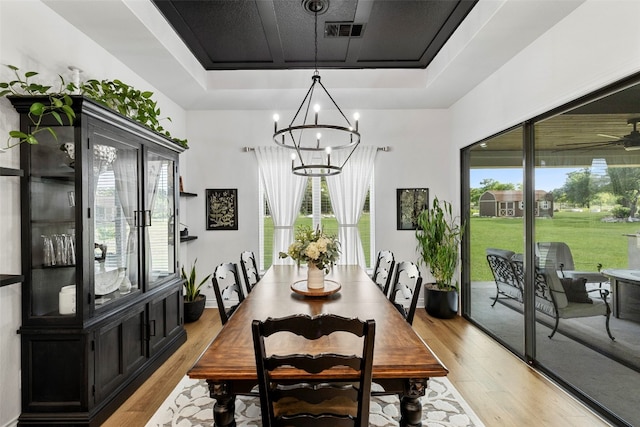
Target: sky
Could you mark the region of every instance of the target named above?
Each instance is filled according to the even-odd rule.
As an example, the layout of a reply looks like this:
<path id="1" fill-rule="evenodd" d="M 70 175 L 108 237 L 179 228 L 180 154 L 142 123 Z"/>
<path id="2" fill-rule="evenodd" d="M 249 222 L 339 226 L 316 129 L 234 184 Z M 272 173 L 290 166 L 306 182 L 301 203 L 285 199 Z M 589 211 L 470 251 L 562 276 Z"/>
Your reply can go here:
<path id="1" fill-rule="evenodd" d="M 502 168 L 500 169 L 471 169 L 470 176 L 471 188 L 477 188 L 481 187 L 480 182 L 485 179 L 492 179 L 502 183 L 510 183 L 517 184 L 523 182 L 522 169 L 516 168 Z M 536 190 L 541 190 L 550 191 L 563 186 L 566 183 L 567 173 L 581 169 L 579 168 L 536 168 L 536 173 L 535 177 L 536 185 Z"/>

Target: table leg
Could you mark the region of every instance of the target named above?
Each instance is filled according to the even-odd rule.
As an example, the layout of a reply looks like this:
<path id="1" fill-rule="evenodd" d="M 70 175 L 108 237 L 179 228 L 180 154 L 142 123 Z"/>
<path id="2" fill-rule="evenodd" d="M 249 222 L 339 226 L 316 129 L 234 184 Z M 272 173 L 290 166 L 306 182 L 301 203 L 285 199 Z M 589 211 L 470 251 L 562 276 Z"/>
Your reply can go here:
<path id="1" fill-rule="evenodd" d="M 228 383 L 220 383 L 207 380 L 209 386 L 210 396 L 216 400 L 213 409 L 213 413 L 214 427 L 236 427 L 235 417 L 235 396 L 231 391 L 231 385 Z"/>
<path id="2" fill-rule="evenodd" d="M 405 385 L 403 393 L 400 394 L 400 403 L 401 417 L 399 425 L 402 427 L 421 427 L 422 411 L 422 405 L 420 399 L 426 392 L 428 379 L 410 379 Z"/>

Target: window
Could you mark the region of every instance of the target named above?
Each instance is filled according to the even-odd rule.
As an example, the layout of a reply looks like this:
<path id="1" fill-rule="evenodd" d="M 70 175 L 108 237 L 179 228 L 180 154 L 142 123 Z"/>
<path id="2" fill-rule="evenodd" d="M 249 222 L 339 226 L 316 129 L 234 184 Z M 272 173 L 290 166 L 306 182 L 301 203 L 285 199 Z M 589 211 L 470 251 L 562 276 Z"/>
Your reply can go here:
<path id="1" fill-rule="evenodd" d="M 309 178 L 298 217 L 295 222 L 294 228 L 305 224 L 315 228 L 319 226 L 328 233 L 338 235 L 338 223 L 333 212 L 325 177 Z M 261 185 L 260 197 L 262 201 L 262 228 L 261 232 L 262 240 L 261 246 L 263 252 L 260 257 L 261 263 L 260 269 L 268 269 L 271 265 L 276 254 L 272 254 L 273 240 L 273 223 L 264 191 Z M 373 233 L 373 214 L 370 208 L 373 190 L 373 179 L 372 179 L 358 225 L 366 260 L 367 267 L 371 268 Z"/>

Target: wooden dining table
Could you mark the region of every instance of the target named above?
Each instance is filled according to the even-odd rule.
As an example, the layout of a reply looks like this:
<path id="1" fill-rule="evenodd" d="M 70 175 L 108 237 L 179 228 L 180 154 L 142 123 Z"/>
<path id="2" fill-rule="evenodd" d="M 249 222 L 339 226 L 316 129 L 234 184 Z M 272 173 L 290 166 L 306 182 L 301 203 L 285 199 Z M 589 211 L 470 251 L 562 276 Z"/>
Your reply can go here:
<path id="1" fill-rule="evenodd" d="M 335 266 L 325 278 L 340 285 L 339 291 L 322 297 L 308 296 L 292 290 L 293 284 L 306 279 L 306 268 L 286 265 L 274 265 L 266 273 L 241 304 L 188 373 L 189 378 L 207 380 L 211 397 L 215 399 L 213 410 L 214 426 L 234 427 L 235 395 L 250 393 L 257 383 L 257 376 L 251 329 L 252 320 L 300 314 L 316 315 L 328 313 L 365 320 L 374 319 L 376 324 L 372 381 L 383 387 L 385 392 L 400 396 L 401 426 L 421 426 L 422 408 L 420 397 L 425 395 L 428 378 L 446 376 L 449 372 L 427 345 L 405 320 L 360 266 Z M 352 342 L 326 342 L 327 351 L 353 351 Z M 287 341 L 277 345 L 279 350 L 286 350 Z M 306 353 L 305 349 L 297 348 L 297 352 Z"/>

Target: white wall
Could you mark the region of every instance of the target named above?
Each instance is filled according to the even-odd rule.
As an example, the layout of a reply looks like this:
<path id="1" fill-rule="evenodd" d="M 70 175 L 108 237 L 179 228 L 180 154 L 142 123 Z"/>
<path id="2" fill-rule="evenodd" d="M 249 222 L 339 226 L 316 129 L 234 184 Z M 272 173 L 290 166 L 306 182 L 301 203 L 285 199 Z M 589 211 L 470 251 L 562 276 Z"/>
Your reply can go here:
<path id="1" fill-rule="evenodd" d="M 452 141 L 455 149 L 460 148 L 538 115 L 632 74 L 640 70 L 640 27 L 638 21 L 640 14 L 640 2 L 625 0 L 588 0 L 466 95 L 451 108 L 452 118 Z"/>
<path id="2" fill-rule="evenodd" d="M 23 71 L 39 71 L 42 76 L 42 83 L 55 82 L 59 73 L 69 80 L 70 72 L 67 67 L 72 64 L 83 70 L 82 79 L 119 79 L 139 89 L 153 91 L 164 115 L 171 117 L 173 121 L 163 124 L 174 136 L 182 138 L 186 137 L 185 112 L 173 102 L 159 93 L 152 87 L 40 2 L 31 0 L 0 1 L 0 81 L 9 81 L 13 76 L 4 65 L 13 64 Z M 21 324 L 21 294 L 20 283 L 0 288 L 0 426 L 15 425 L 20 412 L 20 339 L 16 332 Z M 7 274 L 19 274 L 21 269 L 20 260 L 20 211 L 19 178 L 0 177 L 0 272 Z M 5 98 L 0 100 L 0 147 L 4 147 L 9 130 L 19 128 L 18 116 Z M 0 166 L 19 168 L 19 150 L 13 149 L 0 154 Z"/>
<path id="3" fill-rule="evenodd" d="M 189 246 L 189 256 L 181 260 L 188 266 L 198 257 L 199 274 L 203 277 L 212 272 L 215 266 L 223 262 L 238 262 L 240 253 L 246 249 L 259 253 L 259 209 L 257 165 L 254 152 L 242 152 L 243 147 L 267 146 L 272 144 L 271 136 L 273 128 L 272 110 L 248 111 L 207 111 L 189 112 L 187 122 L 191 147 L 183 156 L 189 165 L 182 173 L 186 191 L 198 193 L 197 199 L 188 199 L 188 215 L 182 220 L 188 225 L 190 234 L 199 236 L 197 240 L 184 244 Z M 392 249 L 398 260 L 416 260 L 414 232 L 396 230 L 396 188 L 427 187 L 442 199 L 450 199 L 453 189 L 448 178 L 457 167 L 457 157 L 452 157 L 448 148 L 449 134 L 449 113 L 443 110 L 362 110 L 360 121 L 363 145 L 390 146 L 392 151 L 378 153 L 375 166 L 375 199 L 376 219 L 375 228 L 376 240 L 375 249 Z M 205 225 L 205 192 L 206 188 L 238 188 L 238 231 L 207 231 Z M 208 305 L 213 305 L 213 292 L 210 286 L 205 291 L 209 300 Z M 290 117 L 294 112 L 280 112 L 281 117 Z"/>

